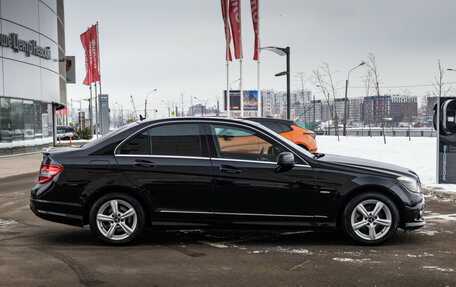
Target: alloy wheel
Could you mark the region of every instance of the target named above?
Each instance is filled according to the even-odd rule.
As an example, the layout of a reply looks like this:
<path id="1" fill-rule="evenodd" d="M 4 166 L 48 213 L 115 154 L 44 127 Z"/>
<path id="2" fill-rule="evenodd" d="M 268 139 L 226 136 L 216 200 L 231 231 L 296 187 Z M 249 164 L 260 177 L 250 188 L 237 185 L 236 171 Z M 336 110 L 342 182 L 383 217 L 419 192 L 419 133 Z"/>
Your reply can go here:
<path id="1" fill-rule="evenodd" d="M 375 199 L 369 199 L 361 202 L 354 208 L 351 214 L 351 226 L 356 235 L 365 240 L 369 241 L 373 241 L 381 239 L 387 234 L 391 227 L 393 218 L 390 210 L 386 204 L 379 200 Z"/>
<path id="2" fill-rule="evenodd" d="M 108 239 L 115 241 L 124 240 L 133 234 L 137 227 L 138 223 L 138 215 L 134 208 L 126 201 L 119 199 L 111 199 L 99 207 L 96 216 L 96 221 L 99 232 Z"/>

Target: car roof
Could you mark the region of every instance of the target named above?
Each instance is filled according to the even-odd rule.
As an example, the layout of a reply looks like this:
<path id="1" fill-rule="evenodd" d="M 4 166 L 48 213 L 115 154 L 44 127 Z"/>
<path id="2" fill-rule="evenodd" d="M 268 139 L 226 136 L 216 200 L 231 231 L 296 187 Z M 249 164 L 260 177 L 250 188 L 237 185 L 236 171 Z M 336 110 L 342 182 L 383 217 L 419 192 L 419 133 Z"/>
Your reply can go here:
<path id="1" fill-rule="evenodd" d="M 252 117 L 250 118 L 244 118 L 247 120 L 258 122 L 266 122 L 264 121 L 277 122 L 282 123 L 288 125 L 295 125 L 295 122 L 291 120 L 280 119 L 270 118 L 266 118 Z"/>

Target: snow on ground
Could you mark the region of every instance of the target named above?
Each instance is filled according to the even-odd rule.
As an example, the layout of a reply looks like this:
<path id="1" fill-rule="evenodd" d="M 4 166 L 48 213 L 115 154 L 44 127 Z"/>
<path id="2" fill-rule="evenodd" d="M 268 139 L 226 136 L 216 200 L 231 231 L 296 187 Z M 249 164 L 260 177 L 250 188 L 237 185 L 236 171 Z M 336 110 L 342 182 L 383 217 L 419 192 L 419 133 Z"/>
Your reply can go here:
<path id="1" fill-rule="evenodd" d="M 412 137 L 410 142 L 407 137 L 387 137 L 385 145 L 382 137 L 341 137 L 339 142 L 336 136 L 317 136 L 317 140 L 318 152 L 355 157 L 379 161 L 394 164 L 408 168 L 416 172 L 425 186 L 431 186 L 446 190 L 456 191 L 456 185 L 436 185 L 436 138 L 424 137 Z"/>

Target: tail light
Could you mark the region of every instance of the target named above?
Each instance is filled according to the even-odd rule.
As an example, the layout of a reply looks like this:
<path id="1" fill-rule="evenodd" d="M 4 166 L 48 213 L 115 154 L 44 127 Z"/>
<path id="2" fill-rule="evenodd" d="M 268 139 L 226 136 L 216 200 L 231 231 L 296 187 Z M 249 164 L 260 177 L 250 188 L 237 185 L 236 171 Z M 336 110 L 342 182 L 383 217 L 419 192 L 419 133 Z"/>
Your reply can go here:
<path id="1" fill-rule="evenodd" d="M 64 169 L 60 166 L 56 165 L 42 164 L 40 169 L 39 180 L 40 185 L 49 181 L 61 172 Z"/>

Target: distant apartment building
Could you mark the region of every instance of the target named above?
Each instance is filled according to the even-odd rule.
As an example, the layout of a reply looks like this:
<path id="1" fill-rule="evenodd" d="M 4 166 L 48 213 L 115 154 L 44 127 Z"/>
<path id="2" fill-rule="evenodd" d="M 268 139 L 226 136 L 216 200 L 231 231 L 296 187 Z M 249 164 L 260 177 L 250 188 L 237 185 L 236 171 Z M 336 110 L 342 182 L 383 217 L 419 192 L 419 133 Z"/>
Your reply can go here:
<path id="1" fill-rule="evenodd" d="M 384 118 L 391 118 L 391 96 L 370 96 L 368 97 L 364 97 L 363 102 L 363 111 L 362 113 L 363 117 L 363 121 L 366 123 L 378 124 L 382 123 Z"/>
<path id="2" fill-rule="evenodd" d="M 411 120 L 412 118 L 417 116 L 418 108 L 418 104 L 417 97 L 413 96 L 395 95 L 391 95 L 391 116 L 393 123 L 397 123 Z"/>
<path id="3" fill-rule="evenodd" d="M 262 90 L 261 92 L 263 103 L 262 102 L 263 110 L 263 116 L 268 117 L 286 118 L 287 102 L 287 93 L 282 91 L 266 90 Z M 309 91 L 292 91 L 290 94 L 290 109 L 292 112 L 294 118 L 299 118 L 303 117 L 308 111 L 310 102 L 311 92 Z"/>
<path id="4" fill-rule="evenodd" d="M 362 110 L 363 112 L 362 106 L 363 102 L 363 98 L 350 98 L 348 102 L 348 114 L 349 112 L 348 118 L 350 123 L 355 122 L 361 122 L 362 120 Z"/>

